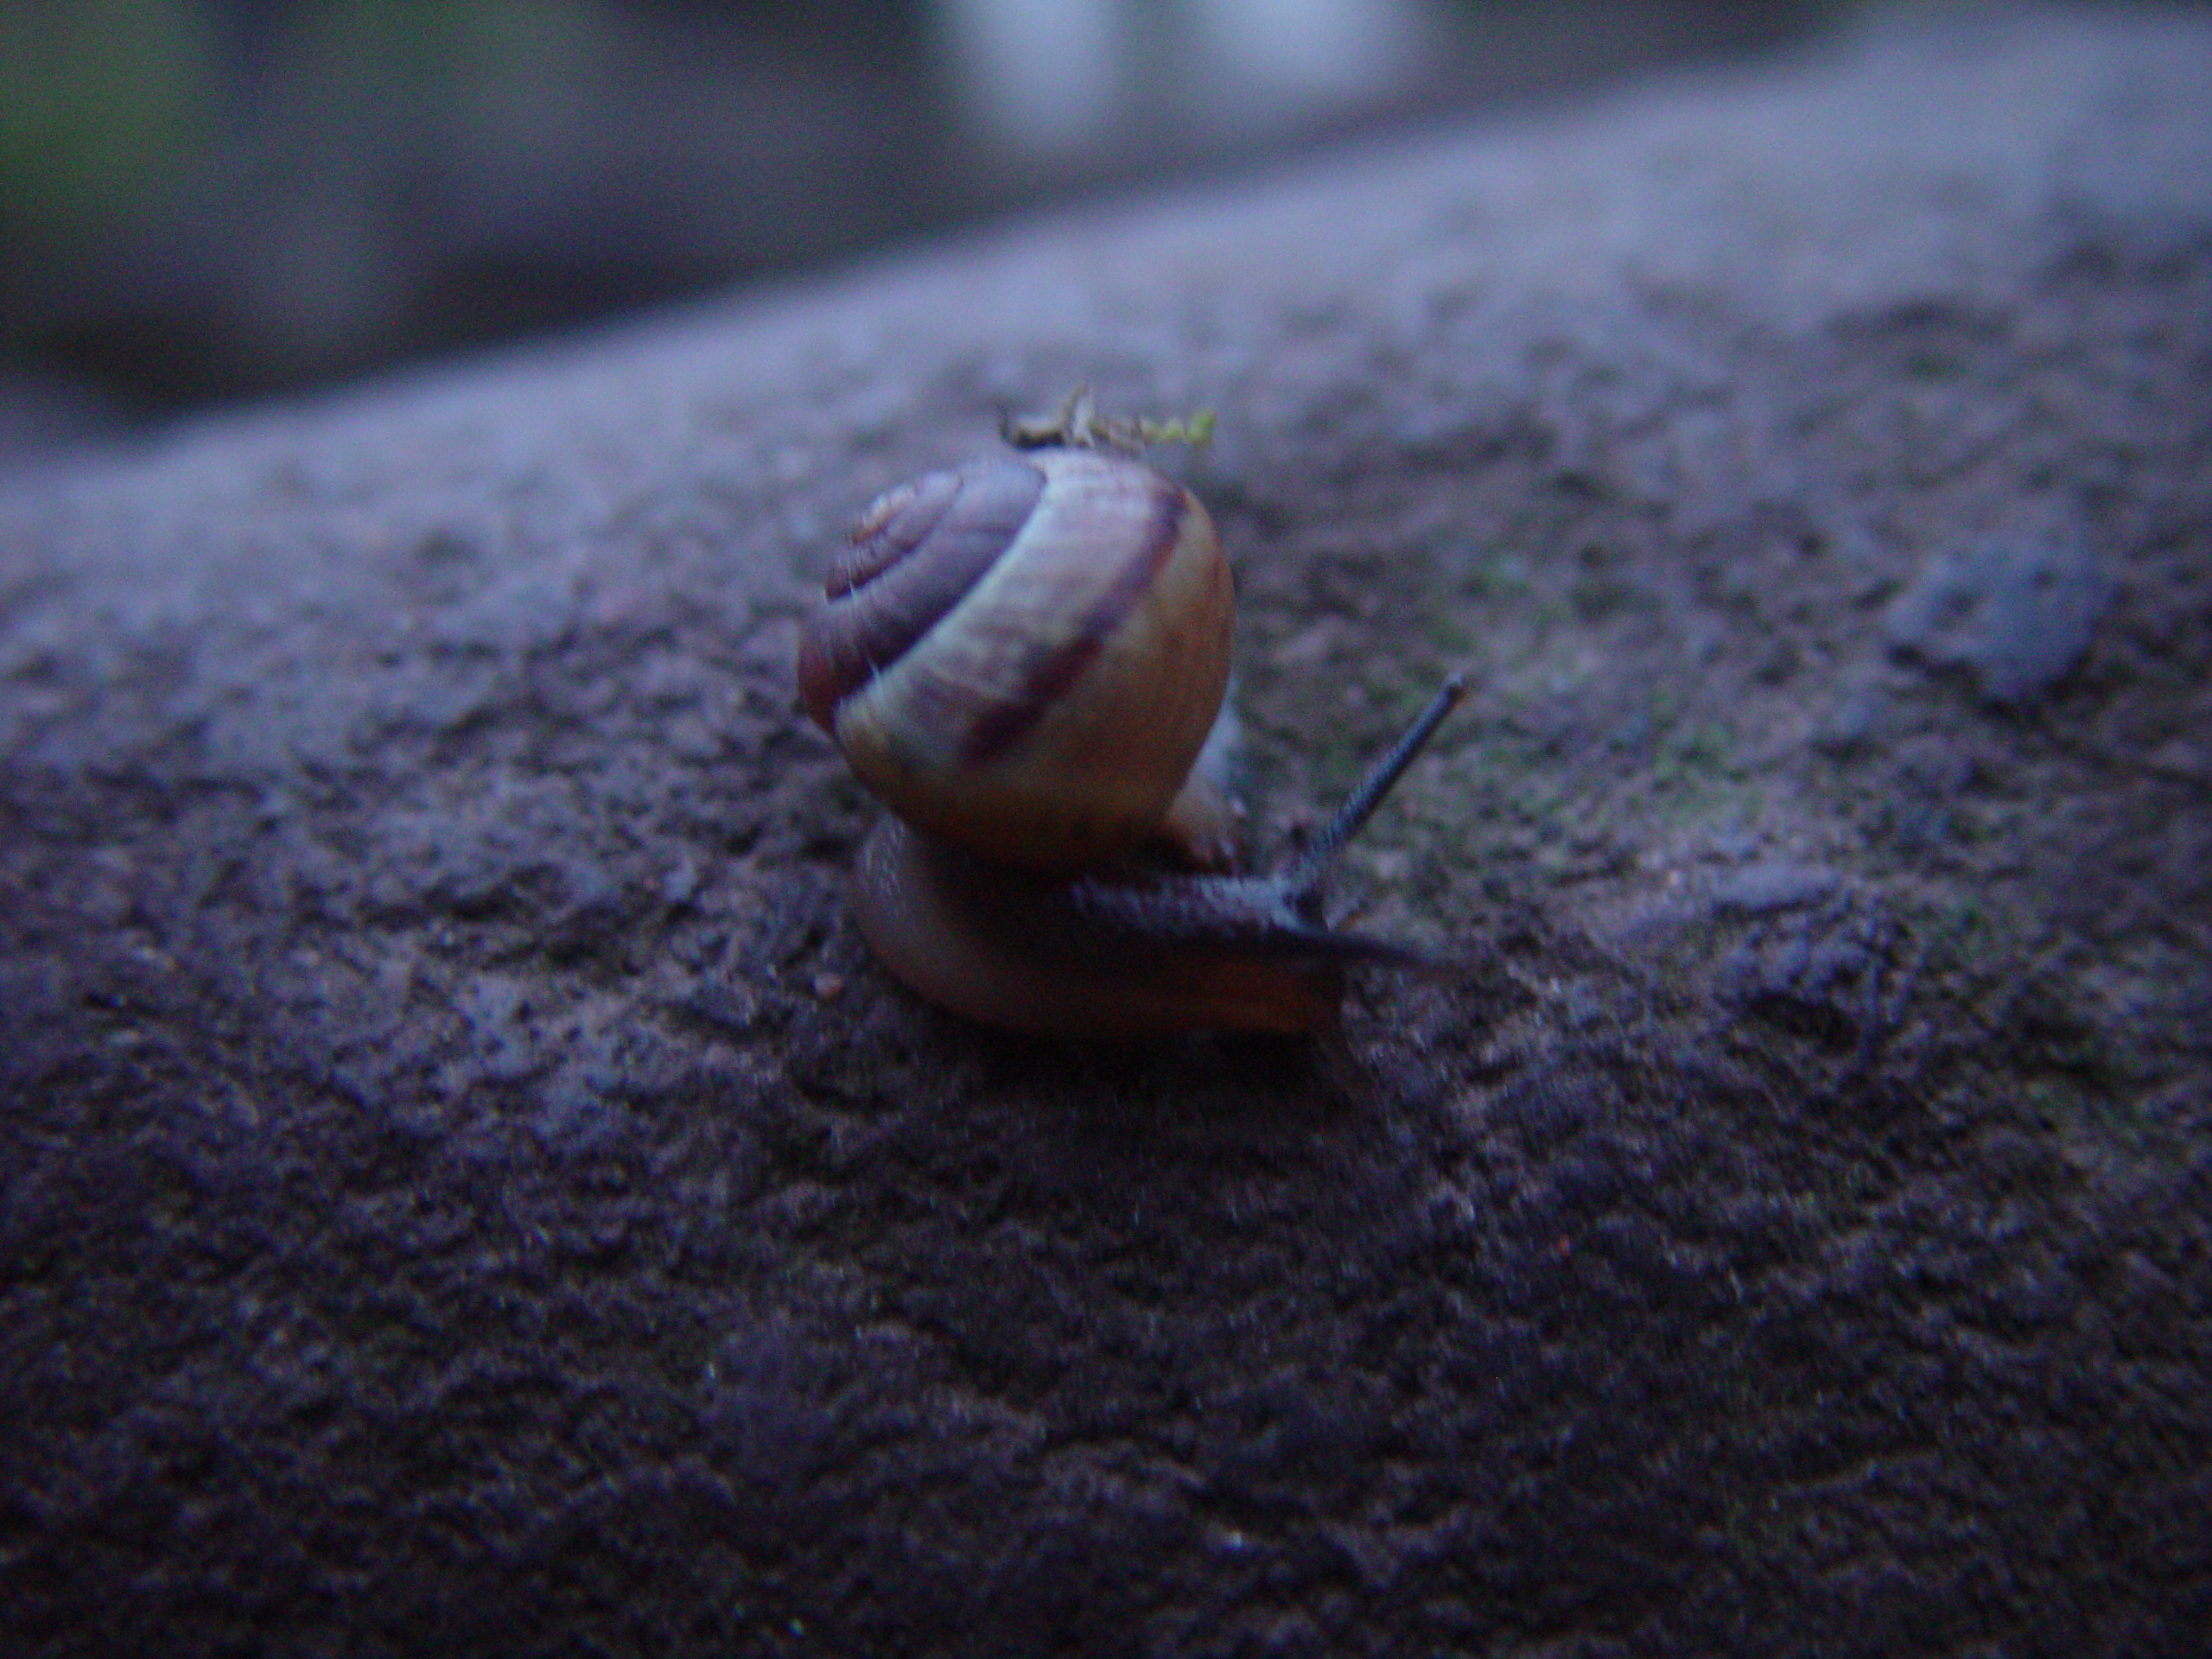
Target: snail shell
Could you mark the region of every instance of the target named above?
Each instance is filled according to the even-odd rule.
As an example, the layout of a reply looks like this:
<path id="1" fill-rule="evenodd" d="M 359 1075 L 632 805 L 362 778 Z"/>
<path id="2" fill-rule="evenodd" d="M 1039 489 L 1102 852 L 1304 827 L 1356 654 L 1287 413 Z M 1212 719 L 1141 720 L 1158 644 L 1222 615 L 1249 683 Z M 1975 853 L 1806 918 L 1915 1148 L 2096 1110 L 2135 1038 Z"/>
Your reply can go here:
<path id="1" fill-rule="evenodd" d="M 858 776 L 910 823 L 992 861 L 1037 870 L 1076 871 L 1128 851 L 1158 831 L 1217 714 L 1228 679 L 1233 606 L 1231 579 L 1209 516 L 1196 497 L 1133 459 L 1094 449 L 1058 448 L 979 461 L 928 474 L 885 493 L 866 512 L 825 582 L 826 601 L 803 632 L 798 665 L 800 694 L 810 715 L 835 737 Z"/>

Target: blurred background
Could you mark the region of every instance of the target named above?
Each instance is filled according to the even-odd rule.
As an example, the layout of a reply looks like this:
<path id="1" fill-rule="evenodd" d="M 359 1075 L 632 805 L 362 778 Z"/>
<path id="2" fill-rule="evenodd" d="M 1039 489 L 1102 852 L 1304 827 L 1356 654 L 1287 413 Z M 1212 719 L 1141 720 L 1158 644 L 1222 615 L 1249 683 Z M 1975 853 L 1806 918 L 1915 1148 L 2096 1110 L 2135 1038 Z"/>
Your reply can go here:
<path id="1" fill-rule="evenodd" d="M 1042 199 L 1264 166 L 1288 150 L 1614 80 L 1688 60 L 1745 55 L 1845 25 L 1866 8 L 1846 0 L 0 0 L 0 459 L 111 434 L 200 406 L 292 389 L 837 259 Z"/>

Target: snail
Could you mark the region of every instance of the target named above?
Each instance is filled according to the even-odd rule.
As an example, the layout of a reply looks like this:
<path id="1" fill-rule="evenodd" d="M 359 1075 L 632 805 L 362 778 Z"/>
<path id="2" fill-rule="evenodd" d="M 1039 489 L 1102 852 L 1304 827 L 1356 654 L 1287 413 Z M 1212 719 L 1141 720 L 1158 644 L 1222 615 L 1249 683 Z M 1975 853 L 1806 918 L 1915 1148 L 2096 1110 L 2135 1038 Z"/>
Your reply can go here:
<path id="1" fill-rule="evenodd" d="M 983 1024 L 1055 1036 L 1116 1037 L 1211 1027 L 1294 1033 L 1335 1026 L 1349 963 L 1430 964 L 1403 944 L 1329 925 L 1320 892 L 1328 868 L 1464 692 L 1455 675 L 1285 871 L 1271 876 L 1227 873 L 1228 797 L 1205 752 L 1228 688 L 1233 598 L 1229 569 L 1207 512 L 1194 496 L 1126 452 L 1138 437 L 1188 431 L 1104 422 L 1073 399 L 1058 423 L 1006 429 L 1014 452 L 928 474 L 888 491 L 865 510 L 802 632 L 797 672 L 802 702 L 865 784 L 893 809 L 862 845 L 851 898 L 863 936 L 893 975 L 928 1000 Z"/>

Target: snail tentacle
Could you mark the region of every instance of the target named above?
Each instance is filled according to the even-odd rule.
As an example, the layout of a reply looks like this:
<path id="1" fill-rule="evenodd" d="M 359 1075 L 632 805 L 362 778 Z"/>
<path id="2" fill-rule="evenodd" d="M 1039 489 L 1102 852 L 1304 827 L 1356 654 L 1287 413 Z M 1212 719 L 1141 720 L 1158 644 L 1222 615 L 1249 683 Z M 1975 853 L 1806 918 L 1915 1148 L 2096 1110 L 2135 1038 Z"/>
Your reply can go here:
<path id="1" fill-rule="evenodd" d="M 1286 878 L 1302 891 L 1316 886 L 1351 839 L 1357 834 L 1453 709 L 1465 698 L 1466 686 L 1464 672 L 1451 673 L 1406 732 L 1372 764 L 1332 817 L 1313 837 Z"/>

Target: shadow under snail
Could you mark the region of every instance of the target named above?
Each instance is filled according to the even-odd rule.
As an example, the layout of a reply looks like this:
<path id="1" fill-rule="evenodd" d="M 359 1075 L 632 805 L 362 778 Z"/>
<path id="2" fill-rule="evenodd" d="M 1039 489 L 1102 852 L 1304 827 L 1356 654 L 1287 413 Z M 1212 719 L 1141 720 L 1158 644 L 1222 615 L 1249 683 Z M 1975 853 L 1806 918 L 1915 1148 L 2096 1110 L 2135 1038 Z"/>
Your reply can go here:
<path id="1" fill-rule="evenodd" d="M 1223 784 L 1201 758 L 1228 687 L 1233 601 L 1230 572 L 1207 512 L 1193 495 L 1115 446 L 1135 429 L 1098 421 L 1074 403 L 1057 425 L 1007 435 L 1022 450 L 930 473 L 884 493 L 863 513 L 801 634 L 797 677 L 803 702 L 867 785 L 893 808 L 862 846 L 851 899 L 864 937 L 895 976 L 927 999 L 978 1022 L 1038 1034 L 1083 1037 L 1133 1036 L 1209 1027 L 1287 1033 L 1329 1030 L 1338 1022 L 1347 966 L 1358 961 L 1433 967 L 1432 959 L 1404 944 L 1331 926 L 1322 913 L 1326 871 L 1463 693 L 1455 675 L 1284 871 L 1272 875 L 1224 874 L 1231 810 Z"/>

